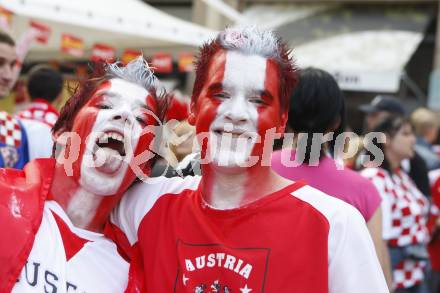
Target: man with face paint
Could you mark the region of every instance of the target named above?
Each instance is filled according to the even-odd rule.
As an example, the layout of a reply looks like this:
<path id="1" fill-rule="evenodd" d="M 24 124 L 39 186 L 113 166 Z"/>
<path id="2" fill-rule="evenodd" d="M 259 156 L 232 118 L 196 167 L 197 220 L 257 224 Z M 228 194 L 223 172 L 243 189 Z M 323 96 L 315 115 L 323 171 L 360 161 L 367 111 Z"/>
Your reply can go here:
<path id="1" fill-rule="evenodd" d="M 31 159 L 39 157 L 50 157 L 51 149 L 51 140 L 50 127 L 42 123 L 33 121 L 24 121 L 16 118 L 5 111 L 0 111 L 0 167 L 16 168 L 21 169 Z M 15 42 L 8 34 L 0 30 L 0 99 L 6 97 L 14 85 L 19 71 L 17 50 Z"/>
<path id="2" fill-rule="evenodd" d="M 282 134 L 287 120 L 288 98 L 297 79 L 296 72 L 285 43 L 272 33 L 251 28 L 227 29 L 219 34 L 217 38 L 201 48 L 196 70 L 196 77 L 189 120 L 195 126 L 201 150 L 202 164 L 202 177 L 162 178 L 133 187 L 112 214 L 111 221 L 123 230 L 131 244 L 138 248 L 142 265 L 137 268 L 144 275 L 145 292 L 329 292 L 333 293 L 374 292 L 387 292 L 387 287 L 364 221 L 354 208 L 301 182 L 291 182 L 277 175 L 264 160 L 267 151 L 269 162 L 274 133 Z"/>
<path id="3" fill-rule="evenodd" d="M 123 292 L 128 283 L 129 267 L 127 257 L 112 240 L 123 240 L 116 230 L 109 227 L 108 219 L 110 212 L 138 175 L 149 174 L 152 154 L 149 149 L 155 135 L 153 129 L 159 122 L 165 99 L 156 96 L 155 79 L 144 59 L 140 57 L 124 67 L 114 64 L 102 64 L 94 77 L 83 84 L 65 105 L 53 130 L 55 140 L 53 158 L 32 160 L 23 170 L 0 169 L 0 225 L 4 237 L 0 244 L 0 292 L 80 292 Z"/>

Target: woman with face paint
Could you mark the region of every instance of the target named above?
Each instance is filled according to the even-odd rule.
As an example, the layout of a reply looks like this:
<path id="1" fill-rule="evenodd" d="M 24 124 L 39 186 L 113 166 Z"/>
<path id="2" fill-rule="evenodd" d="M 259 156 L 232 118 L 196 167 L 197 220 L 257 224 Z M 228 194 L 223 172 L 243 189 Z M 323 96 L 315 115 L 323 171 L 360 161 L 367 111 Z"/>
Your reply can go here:
<path id="1" fill-rule="evenodd" d="M 159 124 L 164 100 L 156 96 L 155 78 L 144 60 L 140 57 L 123 67 L 116 64 L 102 64 L 93 79 L 84 82 L 63 108 L 59 119 L 53 129 L 54 143 L 54 158 L 32 160 L 22 171 L 7 169 L 0 170 L 0 223 L 4 237 L 0 245 L 0 292 L 118 292 L 123 292 L 127 286 L 129 273 L 128 250 L 124 251 L 112 241 L 125 239 L 108 222 L 108 215 L 137 176 L 148 174 L 150 169 L 152 153 L 147 154 L 155 135 L 151 128 Z"/>
<path id="2" fill-rule="evenodd" d="M 287 118 L 288 100 L 297 78 L 286 44 L 269 31 L 261 31 L 253 27 L 223 30 L 217 38 L 202 47 L 198 59 L 189 120 L 196 128 L 197 139 L 201 148 L 201 177 L 161 178 L 150 184 L 139 184 L 129 191 L 112 215 L 112 221 L 125 232 L 131 244 L 138 247 L 144 273 L 145 291 L 152 292 L 329 292 L 333 293 L 372 292 L 387 292 L 387 287 L 363 219 L 354 208 L 303 183 L 286 180 L 271 170 L 270 161 L 273 139 L 283 133 Z"/>
<path id="3" fill-rule="evenodd" d="M 430 238 L 427 226 L 427 220 L 429 209 L 429 203 L 425 196 L 421 193 L 409 177 L 400 167 L 403 160 L 412 158 L 414 154 L 414 147 L 416 139 L 409 121 L 401 116 L 391 116 L 377 126 L 373 131 L 383 133 L 386 137 L 386 143 L 374 145 L 383 152 L 384 158 L 379 167 L 373 167 L 362 170 L 361 174 L 372 181 L 382 198 L 383 226 L 383 238 L 387 241 L 390 253 L 393 273 L 393 284 L 396 293 L 405 292 L 423 293 L 429 292 L 424 281 L 424 272 L 427 266 L 428 255 L 425 247 Z"/>

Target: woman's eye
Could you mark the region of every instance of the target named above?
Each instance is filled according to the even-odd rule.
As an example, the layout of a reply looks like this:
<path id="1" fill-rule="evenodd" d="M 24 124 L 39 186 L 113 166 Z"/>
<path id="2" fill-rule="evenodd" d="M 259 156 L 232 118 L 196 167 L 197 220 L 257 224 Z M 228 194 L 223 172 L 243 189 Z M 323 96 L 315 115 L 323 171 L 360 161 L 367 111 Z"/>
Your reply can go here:
<path id="1" fill-rule="evenodd" d="M 147 124 L 145 120 L 141 117 L 136 117 L 136 119 L 142 126 L 146 126 Z"/>

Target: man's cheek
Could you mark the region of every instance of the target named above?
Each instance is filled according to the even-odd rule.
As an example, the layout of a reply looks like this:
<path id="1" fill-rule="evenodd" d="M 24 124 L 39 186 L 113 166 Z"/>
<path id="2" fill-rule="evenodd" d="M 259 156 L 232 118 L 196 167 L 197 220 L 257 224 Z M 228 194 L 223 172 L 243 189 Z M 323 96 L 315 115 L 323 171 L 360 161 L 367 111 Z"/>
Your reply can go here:
<path id="1" fill-rule="evenodd" d="M 205 132 L 209 132 L 209 129 L 211 125 L 214 121 L 217 116 L 218 111 L 218 105 L 215 105 L 211 103 L 208 103 L 210 104 L 201 107 L 199 112 L 197 116 L 197 128 L 196 126 L 197 133 Z"/>

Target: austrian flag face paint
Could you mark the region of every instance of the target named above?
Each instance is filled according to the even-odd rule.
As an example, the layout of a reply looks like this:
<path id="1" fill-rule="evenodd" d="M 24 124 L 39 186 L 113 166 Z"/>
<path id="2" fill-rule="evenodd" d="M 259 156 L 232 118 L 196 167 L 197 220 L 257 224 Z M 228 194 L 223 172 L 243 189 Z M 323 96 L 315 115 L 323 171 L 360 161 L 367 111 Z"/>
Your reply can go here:
<path id="1" fill-rule="evenodd" d="M 136 177 L 129 166 L 134 157 L 150 147 L 154 134 L 146 127 L 158 124 L 155 118 L 156 106 L 155 101 L 145 89 L 137 85 L 118 78 L 114 78 L 102 84 L 91 98 L 77 114 L 72 130 L 80 136 L 81 142 L 79 158 L 74 166 L 74 174 L 75 178 L 83 188 L 93 193 L 101 195 L 114 195 L 127 188 Z"/>
<path id="2" fill-rule="evenodd" d="M 220 50 L 213 58 L 209 70 L 208 77 L 196 102 L 194 117 L 197 133 L 208 132 L 209 148 L 209 153 L 203 148 L 204 156 L 208 154 L 215 165 L 228 167 L 245 166 L 251 155 L 260 158 L 263 152 L 263 144 L 267 130 L 274 128 L 278 131 L 284 129 L 287 115 L 282 113 L 280 105 L 279 94 L 278 69 L 276 63 L 269 59 L 256 55 L 248 55 L 235 51 Z"/>

